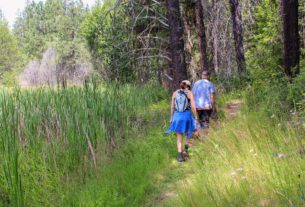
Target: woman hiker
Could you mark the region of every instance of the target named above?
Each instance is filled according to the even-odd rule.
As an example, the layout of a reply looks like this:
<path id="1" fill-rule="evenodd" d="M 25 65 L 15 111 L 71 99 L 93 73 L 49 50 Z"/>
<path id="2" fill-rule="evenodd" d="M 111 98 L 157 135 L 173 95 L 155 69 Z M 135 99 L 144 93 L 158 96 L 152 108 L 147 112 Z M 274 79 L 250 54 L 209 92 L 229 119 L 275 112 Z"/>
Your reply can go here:
<path id="1" fill-rule="evenodd" d="M 186 138 L 185 150 L 186 154 L 188 152 L 189 144 L 189 140 L 192 135 L 196 130 L 196 125 L 197 115 L 194 100 L 193 94 L 190 89 L 191 89 L 191 84 L 189 80 L 185 80 L 180 82 L 180 89 L 174 92 L 172 96 L 171 109 L 171 116 L 170 120 L 171 124 L 169 128 L 166 133 L 175 132 L 177 136 L 178 161 L 181 162 L 185 161 L 183 154 L 182 144 L 183 134 L 186 134 L 187 140 Z M 193 118 L 196 117 L 196 121 L 195 118 Z"/>

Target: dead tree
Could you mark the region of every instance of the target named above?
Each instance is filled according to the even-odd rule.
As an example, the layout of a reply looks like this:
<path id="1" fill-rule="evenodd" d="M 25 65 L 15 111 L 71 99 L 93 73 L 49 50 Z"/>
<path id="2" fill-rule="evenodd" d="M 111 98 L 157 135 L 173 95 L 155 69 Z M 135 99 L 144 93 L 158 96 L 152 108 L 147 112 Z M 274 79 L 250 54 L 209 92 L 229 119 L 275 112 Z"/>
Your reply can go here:
<path id="1" fill-rule="evenodd" d="M 282 0 L 281 3 L 282 3 L 282 7 L 283 29 L 284 51 L 284 70 L 286 75 L 291 78 L 296 76 L 300 71 L 299 67 L 300 57 L 300 41 L 298 29 L 298 0 Z"/>
<path id="2" fill-rule="evenodd" d="M 196 18 L 196 25 L 197 31 L 199 38 L 199 43 L 200 57 L 200 61 L 202 70 L 209 70 L 208 64 L 207 51 L 207 43 L 206 36 L 205 32 L 206 32 L 204 23 L 203 18 L 203 9 L 201 0 L 196 0 L 195 8 Z"/>
<path id="3" fill-rule="evenodd" d="M 170 67 L 172 68 L 173 74 L 173 81 L 172 88 L 174 89 L 180 80 L 182 80 L 187 79 L 187 75 L 185 57 L 184 50 L 183 29 L 181 19 L 180 9 L 179 4 L 179 0 L 166 0 L 166 4 L 168 21 L 169 28 L 170 44 L 170 57 L 171 59 L 170 64 L 171 62 Z"/>
<path id="4" fill-rule="evenodd" d="M 243 34 L 242 17 L 240 1 L 238 0 L 230 0 L 231 15 L 233 27 L 233 31 L 235 46 L 236 54 L 236 58 L 238 69 L 239 74 L 241 74 L 245 72 L 246 70 L 245 57 L 244 53 L 243 38 Z M 286 0 L 282 0 L 284 1 Z"/>

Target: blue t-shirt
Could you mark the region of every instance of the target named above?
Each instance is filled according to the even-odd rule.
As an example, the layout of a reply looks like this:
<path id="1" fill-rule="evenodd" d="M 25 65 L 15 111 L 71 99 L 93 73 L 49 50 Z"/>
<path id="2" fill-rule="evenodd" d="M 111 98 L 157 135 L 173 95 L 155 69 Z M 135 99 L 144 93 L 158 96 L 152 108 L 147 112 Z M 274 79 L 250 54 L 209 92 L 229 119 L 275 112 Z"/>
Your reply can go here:
<path id="1" fill-rule="evenodd" d="M 211 109 L 212 107 L 211 100 L 211 96 L 215 91 L 214 85 L 209 81 L 205 79 L 201 80 L 200 80 L 195 83 L 192 90 L 194 96 L 195 104 L 196 109 Z"/>

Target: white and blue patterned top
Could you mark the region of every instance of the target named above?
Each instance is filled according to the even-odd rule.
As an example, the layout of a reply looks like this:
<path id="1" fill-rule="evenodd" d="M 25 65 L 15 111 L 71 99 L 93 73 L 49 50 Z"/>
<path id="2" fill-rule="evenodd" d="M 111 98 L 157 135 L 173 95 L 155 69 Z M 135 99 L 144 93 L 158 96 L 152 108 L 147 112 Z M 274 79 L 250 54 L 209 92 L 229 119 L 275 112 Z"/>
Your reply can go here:
<path id="1" fill-rule="evenodd" d="M 215 87 L 209 80 L 203 79 L 198 81 L 194 84 L 192 91 L 194 96 L 195 105 L 196 109 L 211 109 L 212 107 L 211 96 L 215 91 Z"/>

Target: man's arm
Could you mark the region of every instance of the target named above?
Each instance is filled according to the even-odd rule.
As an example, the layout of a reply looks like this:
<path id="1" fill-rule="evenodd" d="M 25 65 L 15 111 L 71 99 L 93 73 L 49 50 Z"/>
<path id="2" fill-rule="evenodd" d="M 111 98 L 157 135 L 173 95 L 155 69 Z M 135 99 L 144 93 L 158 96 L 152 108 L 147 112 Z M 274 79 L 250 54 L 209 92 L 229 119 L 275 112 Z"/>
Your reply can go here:
<path id="1" fill-rule="evenodd" d="M 214 93 L 211 93 L 210 97 L 211 99 L 211 104 L 212 110 L 214 108 L 215 104 L 215 100 Z"/>
<path id="2" fill-rule="evenodd" d="M 210 97 L 212 110 L 215 106 L 215 88 L 213 84 L 211 84 L 210 93 Z"/>

